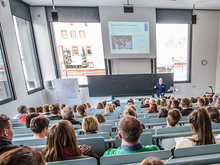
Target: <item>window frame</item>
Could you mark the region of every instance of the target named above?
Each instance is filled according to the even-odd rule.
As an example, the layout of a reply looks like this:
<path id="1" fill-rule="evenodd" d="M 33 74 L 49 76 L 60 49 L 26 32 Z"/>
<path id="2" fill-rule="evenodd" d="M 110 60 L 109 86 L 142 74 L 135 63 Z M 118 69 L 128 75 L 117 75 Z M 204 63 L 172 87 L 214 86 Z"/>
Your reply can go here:
<path id="1" fill-rule="evenodd" d="M 87 64 L 90 69 L 89 64 L 92 63 L 93 67 L 91 68 L 94 68 L 94 62 L 88 62 L 87 63 Z"/>
<path id="2" fill-rule="evenodd" d="M 79 52 L 79 48 L 78 47 L 77 45 L 73 45 L 72 48 L 72 55 L 75 56 L 80 56 Z M 74 47 L 77 47 L 77 48 L 78 55 L 75 55 L 74 52 Z"/>
<path id="3" fill-rule="evenodd" d="M 92 46 L 91 45 L 87 45 L 85 46 L 86 52 L 86 56 L 92 56 L 93 55 Z M 91 49 L 91 54 L 88 54 L 87 46 L 88 47 L 92 48 Z"/>
<path id="4" fill-rule="evenodd" d="M 35 52 L 34 58 L 36 63 L 37 70 L 39 75 L 39 79 L 40 87 L 36 88 L 35 88 L 32 90 L 28 91 L 28 85 L 24 74 L 24 70 L 21 57 L 20 52 L 19 50 L 19 56 L 22 67 L 23 74 L 24 78 L 23 76 L 26 86 L 27 94 L 30 95 L 39 91 L 43 90 L 44 88 L 43 80 L 42 75 L 41 68 L 40 64 L 39 59 L 37 48 L 35 40 L 35 35 L 33 27 L 33 25 L 32 21 L 30 21 L 26 19 L 19 17 L 15 15 L 12 15 L 12 17 L 17 17 L 26 21 L 30 22 L 31 29 L 30 27 L 30 29 L 32 33 L 30 34 L 32 34 L 31 38 L 33 43 L 34 52 Z M 19 47 L 18 42 L 17 36 L 16 35 L 17 47 Z M 14 25 L 14 20 L 13 23 Z M 15 26 L 14 27 L 15 29 Z"/>
<path id="5" fill-rule="evenodd" d="M 85 30 L 80 30 L 79 29 L 79 33 L 80 39 L 85 39 L 86 39 L 85 32 Z M 81 33 L 80 32 L 83 31 L 84 35 L 84 38 L 82 38 Z"/>
<path id="6" fill-rule="evenodd" d="M 58 45 L 58 55 L 61 56 L 60 48 L 65 46 L 63 45 Z"/>
<path id="7" fill-rule="evenodd" d="M 2 105 L 8 103 L 17 99 L 15 91 L 14 84 L 12 76 L 10 67 L 7 53 L 6 48 L 4 41 L 4 38 L 2 30 L 1 23 L 0 24 L 0 42 L 3 44 L 0 44 L 0 45 L 2 48 L 2 56 L 3 64 L 6 66 L 4 66 L 7 79 L 9 86 L 9 88 L 11 96 L 10 98 L 7 98 L 1 101 L 0 100 L 0 105 Z"/>
<path id="8" fill-rule="evenodd" d="M 188 80 L 182 81 L 175 81 L 173 82 L 179 84 L 182 83 L 191 83 L 191 69 L 192 53 L 192 34 L 193 28 L 192 24 L 188 24 L 188 48 L 187 53 L 188 51 L 188 58 L 187 56 L 188 63 L 187 72 Z M 158 24 L 163 24 L 161 23 L 155 23 Z M 177 24 L 175 23 L 170 23 L 171 24 Z M 156 72 L 157 74 L 157 70 L 156 68 Z M 168 23 L 166 23 L 166 24 L 170 24 Z M 156 59 L 157 61 L 157 58 Z M 157 69 L 157 66 L 156 67 Z"/>
<path id="9" fill-rule="evenodd" d="M 77 38 L 76 31 L 75 30 L 71 30 L 70 33 L 71 39 L 78 39 Z M 72 32 L 76 33 L 75 34 L 75 38 L 72 36 Z"/>
<path id="10" fill-rule="evenodd" d="M 62 39 L 68 39 L 68 37 L 67 30 L 61 30 L 61 33 Z M 63 32 L 65 31 L 66 33 L 66 37 L 63 36 Z"/>

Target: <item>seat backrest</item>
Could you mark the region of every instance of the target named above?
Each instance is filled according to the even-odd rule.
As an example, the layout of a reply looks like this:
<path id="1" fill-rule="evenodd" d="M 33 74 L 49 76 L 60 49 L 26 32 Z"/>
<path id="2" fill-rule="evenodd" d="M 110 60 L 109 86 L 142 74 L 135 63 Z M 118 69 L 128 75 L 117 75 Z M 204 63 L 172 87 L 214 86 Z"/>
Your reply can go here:
<path id="1" fill-rule="evenodd" d="M 137 114 L 137 117 L 140 118 L 144 118 L 145 114 L 139 114 L 141 113 Z"/>
<path id="2" fill-rule="evenodd" d="M 140 141 L 142 145 L 152 145 L 152 134 L 149 132 L 144 132 L 146 133 L 142 133 L 140 137 Z M 121 145 L 122 140 L 120 139 L 118 135 L 116 136 L 115 137 L 115 147 L 120 147 Z"/>
<path id="3" fill-rule="evenodd" d="M 144 124 L 148 124 L 149 122 L 148 118 L 139 118 L 137 119 L 141 122 L 140 123 Z"/>
<path id="4" fill-rule="evenodd" d="M 88 165 L 86 164 L 91 165 L 97 165 L 97 160 L 94 158 L 85 158 L 81 159 L 67 160 L 63 161 L 51 162 L 47 162 L 47 165 Z"/>
<path id="5" fill-rule="evenodd" d="M 111 135 L 112 138 L 114 139 L 118 134 L 118 132 L 112 132 Z"/>
<path id="6" fill-rule="evenodd" d="M 165 118 L 150 118 L 149 121 L 149 123 L 155 123 L 166 122 L 168 120 Z"/>
<path id="7" fill-rule="evenodd" d="M 12 141 L 13 145 L 20 145 L 31 146 L 46 145 L 47 138 L 43 138 L 39 139 L 30 139 L 16 140 L 16 139 Z"/>
<path id="8" fill-rule="evenodd" d="M 173 127 L 161 128 L 157 128 L 156 131 L 156 135 L 161 134 L 175 133 L 180 132 L 190 132 L 191 130 L 190 126 L 183 126 L 179 127 Z"/>
<path id="9" fill-rule="evenodd" d="M 220 123 L 213 123 L 212 125 L 212 129 L 220 129 Z"/>
<path id="10" fill-rule="evenodd" d="M 162 150 L 160 151 L 154 151 L 144 152 L 128 154 L 121 155 L 105 156 L 101 157 L 100 162 L 101 165 L 122 165 L 134 163 L 138 163 L 138 165 L 141 161 L 150 156 L 155 157 L 162 159 L 168 159 L 171 155 L 171 154 L 170 150 Z"/>
<path id="11" fill-rule="evenodd" d="M 113 113 L 106 113 L 102 114 L 106 117 L 107 116 L 117 116 L 121 114 L 119 112 L 115 112 Z"/>
<path id="12" fill-rule="evenodd" d="M 11 124 L 16 123 L 18 123 L 19 119 L 11 119 L 9 120 Z"/>
<path id="13" fill-rule="evenodd" d="M 118 115 L 116 116 L 105 116 L 105 118 L 108 122 L 108 120 L 113 120 L 118 119 Z"/>
<path id="14" fill-rule="evenodd" d="M 25 123 L 12 123 L 13 128 L 18 127 L 22 127 L 26 128 L 26 127 Z"/>
<path id="15" fill-rule="evenodd" d="M 143 129 L 143 133 L 149 132 L 153 135 L 155 135 L 155 129 Z"/>
<path id="16" fill-rule="evenodd" d="M 196 146 L 192 147 L 178 148 L 174 151 L 174 156 L 175 158 L 188 157 L 198 156 L 211 154 L 215 154 L 220 153 L 220 144 L 213 144 L 211 145 Z"/>
<path id="17" fill-rule="evenodd" d="M 50 120 L 50 125 L 52 125 L 60 121 L 61 120 Z"/>
<path id="18" fill-rule="evenodd" d="M 104 125 L 99 125 L 99 128 L 98 132 L 105 132 L 112 133 L 112 125 L 108 124 Z"/>
<path id="19" fill-rule="evenodd" d="M 107 122 L 99 123 L 99 125 L 104 125 L 109 124 L 113 126 L 116 126 L 117 124 L 117 122 L 113 122 L 105 121 Z"/>
<path id="20" fill-rule="evenodd" d="M 150 119 L 151 118 L 157 118 L 158 114 L 159 113 L 149 113 L 151 114 L 147 114 L 143 117 Z"/>
<path id="21" fill-rule="evenodd" d="M 100 137 L 95 137 L 91 138 L 87 138 L 77 139 L 78 145 L 81 145 L 86 144 L 90 146 L 91 146 L 91 147 L 96 154 L 101 157 L 104 153 L 106 151 L 105 147 L 104 138 Z"/>
<path id="22" fill-rule="evenodd" d="M 15 135 L 16 134 L 22 134 L 29 133 L 33 133 L 31 129 L 29 128 L 22 128 L 20 129 L 13 129 Z"/>
<path id="23" fill-rule="evenodd" d="M 105 139 L 110 139 L 110 134 L 107 132 L 100 132 L 102 133 L 90 134 L 79 135 L 75 136 L 78 138 L 76 139 L 84 138 L 97 137 L 103 137 Z"/>

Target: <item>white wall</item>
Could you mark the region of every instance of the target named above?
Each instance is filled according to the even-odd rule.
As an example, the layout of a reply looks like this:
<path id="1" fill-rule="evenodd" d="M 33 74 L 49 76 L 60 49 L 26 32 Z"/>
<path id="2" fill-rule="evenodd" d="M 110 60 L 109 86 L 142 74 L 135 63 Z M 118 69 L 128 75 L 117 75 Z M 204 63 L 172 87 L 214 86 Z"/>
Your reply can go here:
<path id="1" fill-rule="evenodd" d="M 46 96 L 44 90 L 42 90 L 33 94 L 29 95 L 28 96 L 23 72 L 20 60 L 18 46 L 15 34 L 11 12 L 9 2 L 8 0 L 5 0 L 6 4 L 6 6 L 4 9 L 2 5 L 0 5 L 0 21 L 2 28 L 5 43 L 11 71 L 12 75 L 12 78 L 14 82 L 15 90 L 17 98 L 17 100 L 8 103 L 0 106 L 0 113 L 3 113 L 9 116 L 9 117 L 13 117 L 17 112 L 17 107 L 21 105 L 22 104 L 24 104 L 28 106 L 37 106 L 42 105 L 46 103 Z"/>
<path id="2" fill-rule="evenodd" d="M 220 94 L 220 44 L 218 44 L 218 49 L 216 63 L 216 74 L 215 89 L 214 90 L 216 91 L 214 92 Z M 218 41 L 220 41 L 220 11 L 219 13 L 219 30 L 218 37 Z"/>
<path id="3" fill-rule="evenodd" d="M 219 42 L 218 43 L 219 27 L 219 11 L 196 11 L 198 19 L 197 24 L 193 25 L 192 48 L 192 58 L 191 83 L 175 84 L 175 86 L 180 90 L 176 94 L 177 97 L 184 97 L 201 96 L 205 94 L 205 92 L 212 92 L 208 86 L 212 86 L 215 90 L 216 69 L 216 65 L 217 53 Z M 202 59 L 206 59 L 208 63 L 205 67 L 201 63 Z"/>

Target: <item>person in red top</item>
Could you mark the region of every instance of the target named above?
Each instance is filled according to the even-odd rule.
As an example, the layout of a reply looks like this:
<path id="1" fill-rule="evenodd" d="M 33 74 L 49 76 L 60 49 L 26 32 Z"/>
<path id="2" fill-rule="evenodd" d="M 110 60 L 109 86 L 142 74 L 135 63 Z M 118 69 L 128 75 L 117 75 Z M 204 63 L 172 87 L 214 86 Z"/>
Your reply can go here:
<path id="1" fill-rule="evenodd" d="M 159 111 L 157 109 L 157 105 L 155 104 L 151 104 L 150 107 L 150 111 L 147 113 L 158 113 Z"/>
<path id="2" fill-rule="evenodd" d="M 155 100 L 154 99 L 150 99 L 149 104 L 149 105 L 154 104 L 155 104 Z M 145 111 L 150 110 L 150 108 L 146 109 L 144 109 Z"/>

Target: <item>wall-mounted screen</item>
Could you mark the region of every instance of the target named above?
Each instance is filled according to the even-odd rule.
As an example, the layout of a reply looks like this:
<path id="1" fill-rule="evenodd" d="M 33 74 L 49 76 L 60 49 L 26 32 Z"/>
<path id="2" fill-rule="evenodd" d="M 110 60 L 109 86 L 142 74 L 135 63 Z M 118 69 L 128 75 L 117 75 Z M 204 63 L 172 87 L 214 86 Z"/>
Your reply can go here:
<path id="1" fill-rule="evenodd" d="M 148 54 L 150 53 L 150 49 L 149 30 L 149 22 L 108 22 L 110 45 L 111 54 Z"/>

